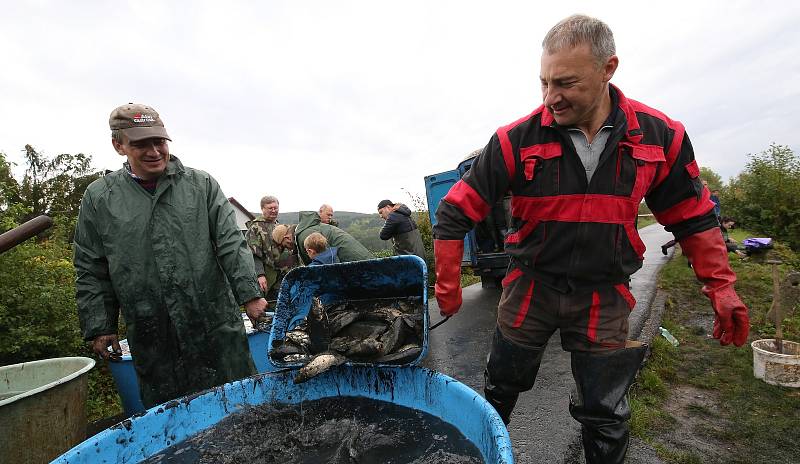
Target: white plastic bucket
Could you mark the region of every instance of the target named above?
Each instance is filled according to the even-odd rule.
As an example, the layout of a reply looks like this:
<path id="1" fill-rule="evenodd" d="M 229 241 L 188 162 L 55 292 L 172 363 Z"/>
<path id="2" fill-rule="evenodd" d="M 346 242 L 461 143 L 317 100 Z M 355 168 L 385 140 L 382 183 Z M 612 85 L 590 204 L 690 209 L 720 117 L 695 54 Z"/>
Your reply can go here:
<path id="1" fill-rule="evenodd" d="M 776 339 L 761 339 L 752 342 L 754 376 L 769 384 L 796 388 L 800 387 L 800 343 L 784 340 L 782 344 L 784 353 L 778 353 Z"/>

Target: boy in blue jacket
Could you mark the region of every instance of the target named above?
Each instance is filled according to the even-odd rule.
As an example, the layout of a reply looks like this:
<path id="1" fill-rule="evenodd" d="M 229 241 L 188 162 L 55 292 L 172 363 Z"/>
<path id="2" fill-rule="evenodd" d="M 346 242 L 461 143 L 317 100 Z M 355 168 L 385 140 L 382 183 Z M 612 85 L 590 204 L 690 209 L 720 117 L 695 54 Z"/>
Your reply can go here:
<path id="1" fill-rule="evenodd" d="M 338 256 L 338 247 L 328 247 L 327 239 L 320 233 L 314 232 L 305 239 L 303 245 L 308 255 L 312 260 L 309 264 L 309 266 L 340 263 Z"/>

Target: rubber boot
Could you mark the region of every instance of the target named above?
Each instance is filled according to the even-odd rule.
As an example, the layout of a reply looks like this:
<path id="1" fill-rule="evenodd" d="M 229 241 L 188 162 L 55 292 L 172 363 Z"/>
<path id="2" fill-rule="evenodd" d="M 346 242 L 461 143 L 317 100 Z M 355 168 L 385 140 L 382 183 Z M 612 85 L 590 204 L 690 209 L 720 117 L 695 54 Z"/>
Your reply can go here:
<path id="1" fill-rule="evenodd" d="M 485 382 L 484 395 L 486 400 L 494 407 L 505 424 L 509 425 L 511 414 L 517 401 L 519 393 L 530 390 L 534 385 L 545 347 L 527 347 L 519 345 L 504 338 L 498 328 L 495 333 L 491 351 L 487 360 L 487 366 L 484 374 Z"/>
<path id="2" fill-rule="evenodd" d="M 581 432 L 586 461 L 589 464 L 604 464 L 623 463 L 628 448 L 630 411 L 627 395 L 629 389 L 644 360 L 648 347 L 640 342 L 628 341 L 626 348 L 606 353 L 571 353 L 572 369 L 577 389 L 570 399 L 570 415 L 582 424 Z"/>

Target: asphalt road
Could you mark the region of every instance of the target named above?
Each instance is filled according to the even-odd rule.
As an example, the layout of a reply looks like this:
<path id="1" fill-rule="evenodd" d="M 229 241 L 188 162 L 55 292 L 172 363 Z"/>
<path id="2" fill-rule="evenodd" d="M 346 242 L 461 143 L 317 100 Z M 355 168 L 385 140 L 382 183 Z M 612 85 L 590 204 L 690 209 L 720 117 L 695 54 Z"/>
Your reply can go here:
<path id="1" fill-rule="evenodd" d="M 536 382 L 532 391 L 522 394 L 512 416 L 509 432 L 514 449 L 515 462 L 522 464 L 546 462 L 551 463 L 570 463 L 582 461 L 579 426 L 568 413 L 569 394 L 574 384 L 570 369 L 569 354 L 561 350 L 559 337 L 556 333 L 548 344 Z M 463 289 L 463 306 L 458 314 L 429 334 L 429 352 L 422 365 L 453 377 L 482 394 L 483 388 L 483 373 L 493 333 L 495 329 L 496 309 L 500 294 L 498 289 L 482 289 L 479 284 Z M 640 230 L 640 234 L 647 247 L 643 268 L 632 277 L 631 290 L 638 303 L 630 317 L 631 338 L 638 338 L 650 316 L 650 306 L 656 294 L 656 281 L 658 270 L 669 259 L 661 254 L 660 245 L 673 238 L 661 225 L 655 224 Z M 432 324 L 440 320 L 438 306 L 431 294 L 430 311 Z"/>

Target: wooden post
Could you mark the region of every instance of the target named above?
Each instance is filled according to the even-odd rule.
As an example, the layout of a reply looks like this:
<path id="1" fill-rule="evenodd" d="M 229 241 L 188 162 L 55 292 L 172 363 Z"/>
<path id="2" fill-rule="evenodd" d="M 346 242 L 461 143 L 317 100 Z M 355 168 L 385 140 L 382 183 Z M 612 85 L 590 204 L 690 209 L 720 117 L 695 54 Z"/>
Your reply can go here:
<path id="1" fill-rule="evenodd" d="M 769 260 L 765 262 L 772 265 L 773 287 L 773 299 L 772 306 L 770 310 L 774 315 L 774 320 L 776 327 L 776 331 L 775 336 L 777 353 L 781 354 L 783 353 L 782 340 L 782 319 L 783 317 L 780 302 L 780 279 L 778 267 L 777 266 L 783 262 L 777 260 Z"/>

